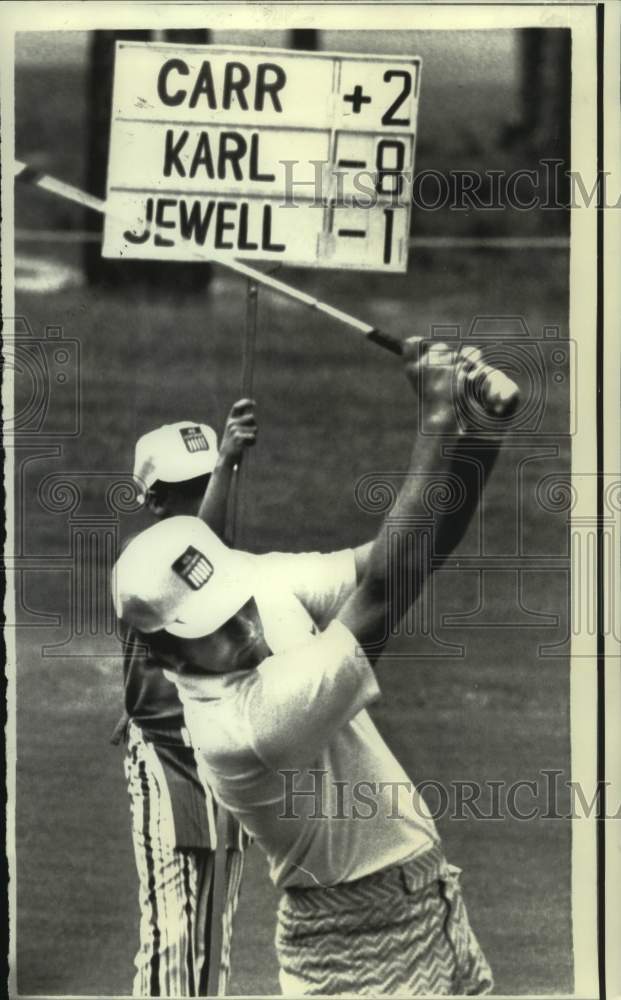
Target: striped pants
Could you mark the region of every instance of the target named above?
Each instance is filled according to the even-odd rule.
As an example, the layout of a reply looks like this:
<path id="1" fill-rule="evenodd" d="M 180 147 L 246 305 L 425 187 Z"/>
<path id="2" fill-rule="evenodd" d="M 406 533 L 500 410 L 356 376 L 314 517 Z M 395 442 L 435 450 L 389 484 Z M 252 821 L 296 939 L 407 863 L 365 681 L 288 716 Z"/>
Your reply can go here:
<path id="1" fill-rule="evenodd" d="M 433 848 L 421 857 L 355 881 L 328 888 L 286 889 L 279 907 L 276 944 L 280 967 L 280 981 L 283 994 L 297 996 L 311 995 L 372 997 L 387 996 L 393 997 L 471 995 L 491 992 L 493 982 L 490 968 L 470 926 L 459 884 L 459 869 L 447 864 L 439 848 Z"/>
<path id="2" fill-rule="evenodd" d="M 135 960 L 134 997 L 185 997 L 206 996 L 209 971 L 210 947 L 213 922 L 213 891 L 215 852 L 208 849 L 181 848 L 176 846 L 171 804 L 164 773 L 153 747 L 143 740 L 137 727 L 132 725 L 125 764 L 132 814 L 132 834 L 139 881 L 140 921 L 140 945 Z M 237 907 L 243 867 L 243 851 L 226 850 L 224 906 L 222 916 L 222 943 L 218 976 L 218 995 L 225 995 L 229 976 L 233 918 Z"/>

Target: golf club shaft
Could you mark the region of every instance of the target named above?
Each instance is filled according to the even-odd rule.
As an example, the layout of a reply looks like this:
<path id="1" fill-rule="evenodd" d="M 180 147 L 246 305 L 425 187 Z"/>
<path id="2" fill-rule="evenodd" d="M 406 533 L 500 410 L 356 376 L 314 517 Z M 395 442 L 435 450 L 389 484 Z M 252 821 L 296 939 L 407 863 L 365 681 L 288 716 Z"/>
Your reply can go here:
<path id="1" fill-rule="evenodd" d="M 235 259 L 203 254 L 192 248 L 192 258 L 217 263 L 261 285 L 295 300 L 338 321 L 364 335 L 367 339 L 386 350 L 399 356 L 403 354 L 403 345 L 399 339 L 343 311 Z M 481 404 L 490 415 L 500 417 L 507 416 L 514 410 L 519 398 L 518 386 L 503 373 L 486 365 L 482 370 L 478 390 Z M 110 213 L 108 203 L 50 175 L 36 170 L 21 161 L 15 161 L 15 176 L 20 182 L 36 186 L 103 214 Z"/>

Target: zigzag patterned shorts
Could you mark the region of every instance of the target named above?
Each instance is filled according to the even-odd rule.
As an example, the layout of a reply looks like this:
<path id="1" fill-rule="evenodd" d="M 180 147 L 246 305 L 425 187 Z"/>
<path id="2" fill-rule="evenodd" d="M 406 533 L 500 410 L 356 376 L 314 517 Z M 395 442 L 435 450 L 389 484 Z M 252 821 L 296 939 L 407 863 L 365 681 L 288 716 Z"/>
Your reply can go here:
<path id="1" fill-rule="evenodd" d="M 282 992 L 286 995 L 370 996 L 473 995 L 491 992 L 493 982 L 490 968 L 470 926 L 459 883 L 460 869 L 447 864 L 439 848 L 434 848 L 421 857 L 361 879 L 332 888 L 286 890 L 280 902 L 276 938 Z"/>

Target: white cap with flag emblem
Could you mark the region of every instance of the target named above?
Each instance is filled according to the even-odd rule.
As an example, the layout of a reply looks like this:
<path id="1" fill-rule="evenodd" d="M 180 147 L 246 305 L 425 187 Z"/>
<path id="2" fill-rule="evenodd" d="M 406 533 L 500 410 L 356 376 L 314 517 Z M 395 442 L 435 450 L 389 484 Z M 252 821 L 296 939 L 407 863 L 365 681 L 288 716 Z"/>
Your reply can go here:
<path id="1" fill-rule="evenodd" d="M 163 629 L 174 635 L 187 638 L 196 638 L 213 633 L 240 609 L 254 594 L 253 560 L 246 554 L 228 548 L 209 527 L 197 517 L 175 516 L 161 521 L 136 536 L 123 551 L 113 570 L 112 590 L 116 613 L 128 624 L 148 634 Z"/>
<path id="2" fill-rule="evenodd" d="M 171 483 L 184 482 L 213 472 L 218 457 L 218 444 L 216 432 L 206 424 L 197 424 L 190 421 L 182 421 L 177 423 L 164 425 L 140 437 L 136 445 L 133 475 L 141 491 L 138 499 L 143 503 L 148 490 L 156 480 Z"/>

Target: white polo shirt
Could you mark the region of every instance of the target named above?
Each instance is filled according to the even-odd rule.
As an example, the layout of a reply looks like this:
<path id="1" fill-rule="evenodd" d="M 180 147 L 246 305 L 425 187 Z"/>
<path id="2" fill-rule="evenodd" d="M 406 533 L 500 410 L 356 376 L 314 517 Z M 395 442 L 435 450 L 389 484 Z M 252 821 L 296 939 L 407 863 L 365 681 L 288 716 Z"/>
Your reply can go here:
<path id="1" fill-rule="evenodd" d="M 357 879 L 428 850 L 439 838 L 422 797 L 381 737 L 365 709 L 380 693 L 375 674 L 352 634 L 341 622 L 332 620 L 356 584 L 352 550 L 325 555 L 316 554 L 255 556 L 262 581 L 255 594 L 267 642 L 273 653 L 254 670 L 213 677 L 166 674 L 177 684 L 201 778 L 212 790 L 217 800 L 242 823 L 267 854 L 272 881 L 280 887 L 333 885 Z"/>

